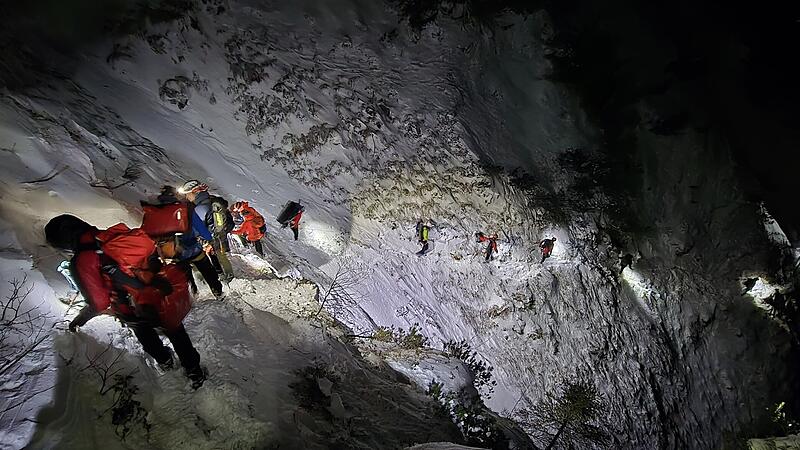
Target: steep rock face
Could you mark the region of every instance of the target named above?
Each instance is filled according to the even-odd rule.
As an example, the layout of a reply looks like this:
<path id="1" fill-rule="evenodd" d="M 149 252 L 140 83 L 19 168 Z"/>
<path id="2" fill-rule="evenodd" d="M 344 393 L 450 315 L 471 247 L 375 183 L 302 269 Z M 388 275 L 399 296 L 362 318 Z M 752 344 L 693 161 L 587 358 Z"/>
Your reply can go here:
<path id="1" fill-rule="evenodd" d="M 666 137 L 644 127 L 636 129 L 635 171 L 625 174 L 642 183 L 639 194 L 624 203 L 604 184 L 609 172 L 602 157 L 603 134 L 582 111 L 576 93 L 547 79 L 555 69 L 545 55 L 552 53 L 553 27 L 546 14 L 501 16 L 492 34 L 445 13 L 422 30 L 410 29 L 395 12 L 375 2 L 299 2 L 274 8 L 243 1 L 192 3 L 177 20 L 148 26 L 141 33 L 90 46 L 75 73 L 54 75 L 31 64 L 26 68 L 39 82 L 36 87 L 4 93 L 2 100 L 9 149 L 18 141 L 22 157 L 13 152 L 16 182 L 48 175 L 60 150 L 83 164 L 23 193 L 11 183 L 2 189 L 14 199 L 2 211 L 26 237 L 21 244 L 30 252 L 40 241 L 27 225 L 45 220 L 24 205 L 47 197 L 108 221 L 91 199 L 129 206 L 164 182 L 199 177 L 230 197 L 243 198 L 271 214 L 286 200 L 301 198 L 308 207 L 299 245 L 288 243 L 272 229 L 267 240 L 271 262 L 327 286 L 342 266 L 351 281 L 326 303 L 330 312 L 358 331 L 416 324 L 435 344 L 464 338 L 493 367 L 498 384 L 489 405 L 512 416 L 556 389 L 563 380 L 581 376 L 591 379 L 607 397 L 614 447 L 715 448 L 728 438 L 756 432 L 767 408 L 791 393 L 790 337 L 741 294 L 740 276 L 774 273 L 773 255 L 755 204 L 746 200 L 730 167 L 730 152 L 723 139 L 692 132 Z M 434 220 L 433 252 L 421 258 L 414 255 L 413 224 L 419 217 Z M 477 230 L 501 232 L 500 254 L 487 265 L 472 235 Z M 551 234 L 559 237 L 554 257 L 540 266 L 535 243 Z M 640 228 L 621 227 L 615 218 L 629 216 L 621 207 L 634 207 Z M 66 192 L 64 176 L 85 178 L 86 191 Z M 143 167 L 136 179 L 114 190 L 130 165 Z"/>

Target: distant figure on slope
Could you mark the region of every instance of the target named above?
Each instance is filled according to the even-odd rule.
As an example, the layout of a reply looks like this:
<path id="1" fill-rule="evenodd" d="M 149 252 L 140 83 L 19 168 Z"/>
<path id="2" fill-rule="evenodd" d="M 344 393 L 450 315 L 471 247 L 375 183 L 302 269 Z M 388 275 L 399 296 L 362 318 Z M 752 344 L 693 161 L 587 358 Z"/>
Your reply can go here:
<path id="1" fill-rule="evenodd" d="M 543 263 L 546 259 L 550 257 L 552 253 L 556 239 L 556 236 L 549 239 L 545 238 L 538 244 L 542 252 L 542 257 L 540 263 Z"/>
<path id="2" fill-rule="evenodd" d="M 299 234 L 299 224 L 305 207 L 298 202 L 288 201 L 281 212 L 276 219 L 281 225 L 281 228 L 285 228 L 288 226 L 292 231 L 294 236 L 294 240 L 298 240 Z"/>
<path id="3" fill-rule="evenodd" d="M 213 237 L 205 224 L 204 220 L 198 216 L 190 204 L 180 201 L 177 196 L 177 192 L 173 186 L 164 185 L 157 198 L 158 204 L 154 205 L 142 204 L 145 211 L 142 228 L 155 240 L 159 243 L 159 254 L 163 259 L 174 260 L 186 271 L 192 291 L 197 293 L 197 288 L 191 268 L 192 264 L 199 271 L 215 297 L 222 298 L 222 285 L 213 264 L 203 248 L 203 243 L 212 241 Z M 168 222 L 176 220 L 182 211 L 186 211 L 190 215 L 190 219 L 182 227 L 175 223 L 171 228 Z M 160 229 L 159 233 L 150 230 Z M 147 222 L 155 222 L 152 226 Z"/>
<path id="4" fill-rule="evenodd" d="M 416 225 L 416 229 L 417 237 L 419 242 L 422 246 L 421 250 L 416 253 L 418 255 L 425 255 L 429 250 L 429 231 L 431 226 L 429 222 L 424 222 L 421 218 Z"/>
<path id="5" fill-rule="evenodd" d="M 299 237 L 299 224 L 304 210 L 300 210 L 297 214 L 293 216 L 289 223 L 289 228 L 292 230 L 295 242 Z"/>
<path id="6" fill-rule="evenodd" d="M 244 237 L 247 243 L 254 245 L 256 251 L 260 256 L 264 256 L 263 248 L 261 240 L 265 234 L 266 226 L 263 216 L 260 214 L 245 201 L 240 201 L 231 206 L 231 211 L 234 216 L 234 221 L 237 215 L 241 218 L 241 222 L 232 232 L 233 234 Z"/>
<path id="7" fill-rule="evenodd" d="M 498 236 L 496 234 L 486 235 L 480 231 L 476 233 L 477 242 L 488 242 L 485 252 L 485 261 L 488 262 L 492 259 L 492 255 L 497 252 L 497 240 Z"/>
<path id="8" fill-rule="evenodd" d="M 64 214 L 50 220 L 44 229 L 47 242 L 52 246 L 73 253 L 70 268 L 77 285 L 87 304 L 69 324 L 69 330 L 74 332 L 98 314 L 110 314 L 131 328 L 145 351 L 166 371 L 174 366 L 172 352 L 164 346 L 155 328 L 160 328 L 171 342 L 194 389 L 200 387 L 205 379 L 205 374 L 200 364 L 200 356 L 193 346 L 182 323 L 191 306 L 191 298 L 184 270 L 173 264 L 162 265 L 156 254 L 156 243 L 141 230 L 129 228 L 121 223 L 102 231 L 72 215 Z"/>
<path id="9" fill-rule="evenodd" d="M 208 186 L 196 180 L 189 180 L 177 191 L 195 205 L 195 212 L 204 222 L 212 235 L 210 257 L 218 273 L 222 273 L 226 283 L 234 278 L 233 269 L 227 254 L 230 250 L 227 237 L 234 227 L 233 219 L 228 209 L 228 202 L 218 196 L 213 196 L 208 193 Z"/>

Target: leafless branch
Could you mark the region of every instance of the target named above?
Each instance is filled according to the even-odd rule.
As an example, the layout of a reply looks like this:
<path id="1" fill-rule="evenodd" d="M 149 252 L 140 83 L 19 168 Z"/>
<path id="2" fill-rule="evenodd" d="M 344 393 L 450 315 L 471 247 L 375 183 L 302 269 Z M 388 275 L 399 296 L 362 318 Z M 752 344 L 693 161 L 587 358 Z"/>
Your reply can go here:
<path id="1" fill-rule="evenodd" d="M 43 177 L 28 181 L 23 181 L 22 184 L 35 184 L 45 182 L 50 180 L 69 168 L 70 167 L 66 165 L 58 169 L 54 169 L 45 176 Z"/>
<path id="2" fill-rule="evenodd" d="M 345 261 L 340 263 L 335 274 L 332 279 L 329 286 L 320 301 L 320 305 L 317 311 L 311 315 L 311 318 L 317 317 L 321 312 L 326 304 L 330 302 L 329 309 L 333 311 L 334 318 L 336 314 L 336 310 L 358 305 L 361 299 L 358 293 L 357 288 L 363 281 L 365 277 L 364 271 L 349 261 Z"/>
<path id="3" fill-rule="evenodd" d="M 124 366 L 118 366 L 120 360 L 125 352 L 119 351 L 111 358 L 105 356 L 112 349 L 112 345 L 110 342 L 104 350 L 91 356 L 87 353 L 85 356 L 88 363 L 84 368 L 80 369 L 81 372 L 89 370 L 97 375 L 101 383 L 99 394 L 104 395 L 110 390 L 112 386 L 111 382 L 115 376 L 124 370 Z"/>
<path id="4" fill-rule="evenodd" d="M 140 163 L 136 161 L 130 161 L 121 176 L 126 181 L 115 183 L 112 182 L 107 175 L 101 180 L 97 180 L 90 182 L 90 186 L 105 189 L 112 191 L 138 180 L 143 175 L 143 170 Z"/>
<path id="5" fill-rule="evenodd" d="M 30 306 L 28 299 L 34 288 L 33 284 L 28 282 L 27 274 L 22 279 L 16 278 L 8 281 L 10 287 L 9 292 L 0 302 L 0 376 L 4 376 L 17 368 L 20 362 L 42 345 L 49 336 L 50 328 L 46 328 L 46 315 L 38 312 L 40 305 Z M 5 406 L 0 412 L 1 414 L 19 407 L 36 396 L 53 388 L 52 386 L 45 389 L 32 393 L 16 403 Z"/>
<path id="6" fill-rule="evenodd" d="M 44 325 L 45 314 L 38 313 L 38 306 L 29 306 L 28 298 L 34 287 L 32 284 L 28 284 L 27 274 L 21 280 L 17 278 L 8 281 L 11 287 L 8 295 L 0 301 L 0 374 L 8 372 L 23 358 L 35 349 L 46 339 L 47 335 Z"/>

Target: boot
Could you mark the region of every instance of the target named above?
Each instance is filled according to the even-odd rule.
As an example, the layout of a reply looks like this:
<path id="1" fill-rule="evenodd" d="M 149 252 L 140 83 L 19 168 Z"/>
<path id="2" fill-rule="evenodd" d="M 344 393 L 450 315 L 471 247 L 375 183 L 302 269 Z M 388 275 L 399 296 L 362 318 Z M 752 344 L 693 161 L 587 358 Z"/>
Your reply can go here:
<path id="1" fill-rule="evenodd" d="M 206 379 L 206 372 L 200 365 L 186 370 L 186 374 L 189 379 L 191 383 L 192 388 L 196 390 L 201 387 Z"/>

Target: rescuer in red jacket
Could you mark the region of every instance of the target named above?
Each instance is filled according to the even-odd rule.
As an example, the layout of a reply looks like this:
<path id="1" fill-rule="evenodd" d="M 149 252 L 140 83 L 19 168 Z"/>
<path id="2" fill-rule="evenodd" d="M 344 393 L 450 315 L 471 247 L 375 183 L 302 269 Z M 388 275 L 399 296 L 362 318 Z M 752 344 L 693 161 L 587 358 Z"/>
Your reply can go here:
<path id="1" fill-rule="evenodd" d="M 294 240 L 298 240 L 299 234 L 299 223 L 301 219 L 303 212 L 302 210 L 295 214 L 289 223 L 289 226 L 292 231 L 294 236 Z"/>
<path id="2" fill-rule="evenodd" d="M 156 258 L 149 257 L 144 265 L 129 266 L 135 255 L 152 255 L 155 250 L 155 243 L 148 244 L 146 235 L 138 230 L 130 230 L 122 223 L 104 232 L 74 216 L 65 214 L 51 219 L 45 227 L 45 235 L 48 243 L 54 247 L 73 253 L 70 263 L 70 270 L 87 304 L 69 325 L 70 331 L 74 331 L 98 314 L 111 314 L 131 328 L 145 351 L 154 358 L 163 369 L 170 369 L 174 365 L 171 351 L 164 346 L 156 330 L 158 326 L 171 342 L 194 388 L 200 387 L 205 379 L 199 356 L 181 322 L 187 311 L 170 310 L 169 305 L 188 299 L 188 282 L 182 270 L 173 264 L 163 269 Z M 115 258 L 110 257 L 112 246 L 104 247 L 102 240 L 116 238 L 118 244 L 113 253 Z M 110 234 L 113 228 L 121 231 L 116 234 Z M 171 302 L 165 302 L 165 297 L 175 300 Z"/>
<path id="3" fill-rule="evenodd" d="M 240 201 L 232 205 L 230 209 L 234 215 L 238 214 L 242 220 L 241 224 L 231 232 L 234 234 L 244 236 L 249 243 L 253 244 L 258 254 L 264 256 L 261 240 L 265 234 L 266 226 L 263 216 L 259 213 L 245 201 Z"/>
<path id="4" fill-rule="evenodd" d="M 498 237 L 496 234 L 486 235 L 482 232 L 476 232 L 477 242 L 489 242 L 485 251 L 485 261 L 487 262 L 491 260 L 493 254 L 497 252 L 497 241 Z"/>

